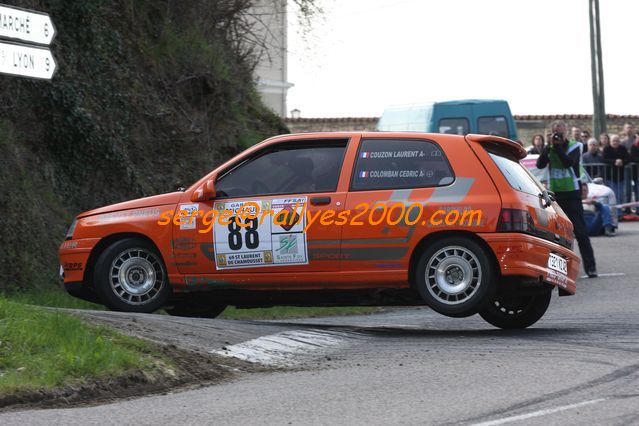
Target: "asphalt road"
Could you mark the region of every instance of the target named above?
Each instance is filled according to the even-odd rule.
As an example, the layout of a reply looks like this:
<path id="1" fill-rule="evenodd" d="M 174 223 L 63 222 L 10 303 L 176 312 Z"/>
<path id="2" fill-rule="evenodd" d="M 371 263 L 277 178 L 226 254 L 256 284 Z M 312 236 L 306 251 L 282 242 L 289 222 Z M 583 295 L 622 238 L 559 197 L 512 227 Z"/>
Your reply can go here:
<path id="1" fill-rule="evenodd" d="M 143 398 L 93 407 L 0 413 L 0 425 L 96 424 L 412 424 L 639 424 L 639 224 L 623 223 L 618 237 L 593 239 L 600 278 L 579 280 L 577 296 L 559 298 L 555 296 L 545 317 L 531 329 L 520 331 L 497 331 L 477 317 L 462 319 L 448 319 L 423 308 L 402 309 L 374 316 L 339 317 L 282 322 L 252 322 L 180 319 L 158 332 L 162 319 L 116 315 L 108 317 L 115 323 L 132 322 L 158 340 L 169 339 L 192 348 L 287 367 L 274 372 L 245 375 L 232 382 L 185 392 Z"/>

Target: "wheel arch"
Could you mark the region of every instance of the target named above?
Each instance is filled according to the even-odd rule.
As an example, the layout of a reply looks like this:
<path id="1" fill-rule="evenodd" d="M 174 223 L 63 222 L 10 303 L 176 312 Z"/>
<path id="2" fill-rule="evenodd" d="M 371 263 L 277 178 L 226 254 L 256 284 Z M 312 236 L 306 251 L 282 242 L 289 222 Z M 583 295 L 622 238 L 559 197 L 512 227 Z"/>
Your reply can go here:
<path id="1" fill-rule="evenodd" d="M 501 270 L 495 254 L 486 241 L 473 232 L 457 230 L 451 231 L 444 230 L 431 233 L 420 240 L 413 251 L 409 263 L 409 281 L 411 288 L 415 289 L 415 274 L 418 262 L 422 254 L 432 242 L 442 238 L 459 237 L 468 239 L 475 242 L 481 246 L 485 251 L 492 263 L 497 277 L 501 280 Z"/>
<path id="2" fill-rule="evenodd" d="M 84 285 L 93 290 L 93 274 L 96 261 L 107 248 L 116 242 L 128 238 L 135 238 L 140 239 L 152 245 L 156 251 L 166 271 L 166 263 L 156 243 L 150 238 L 144 234 L 132 232 L 121 233 L 111 234 L 101 239 L 94 247 L 91 252 L 87 261 L 87 266 L 84 272 L 84 278 L 83 276 Z"/>

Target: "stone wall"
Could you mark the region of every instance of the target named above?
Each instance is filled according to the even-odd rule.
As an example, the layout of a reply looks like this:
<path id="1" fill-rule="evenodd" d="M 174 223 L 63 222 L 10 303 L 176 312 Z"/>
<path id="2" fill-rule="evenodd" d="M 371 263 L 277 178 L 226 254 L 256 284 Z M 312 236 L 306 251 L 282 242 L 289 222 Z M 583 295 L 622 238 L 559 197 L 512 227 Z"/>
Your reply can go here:
<path id="1" fill-rule="evenodd" d="M 328 131 L 375 131 L 378 117 L 347 117 L 345 118 L 288 118 L 284 121 L 292 133 L 297 133 Z M 585 115 L 567 114 L 565 115 L 515 115 L 515 119 L 519 138 L 526 146 L 530 145 L 533 136 L 540 133 L 544 135 L 549 132 L 549 127 L 551 122 L 558 119 L 564 120 L 569 128 L 576 125 L 592 133 L 592 115 Z M 621 133 L 624 123 L 628 121 L 639 127 L 639 115 L 618 115 L 608 114 L 607 118 L 608 134 Z"/>
<path id="2" fill-rule="evenodd" d="M 285 119 L 285 123 L 292 133 L 320 132 L 329 131 L 375 131 L 378 117 L 347 117 L 345 118 L 289 118 Z"/>

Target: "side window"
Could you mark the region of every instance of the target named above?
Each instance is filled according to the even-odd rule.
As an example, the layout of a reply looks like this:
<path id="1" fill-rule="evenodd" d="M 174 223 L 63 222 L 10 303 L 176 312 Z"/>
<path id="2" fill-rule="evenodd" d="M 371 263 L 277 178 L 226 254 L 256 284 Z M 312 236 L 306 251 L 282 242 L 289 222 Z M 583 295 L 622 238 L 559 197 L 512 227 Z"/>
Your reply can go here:
<path id="1" fill-rule="evenodd" d="M 384 139 L 368 139 L 361 142 L 351 186 L 351 190 L 395 189 L 438 186 L 450 184 L 454 179 L 454 175 L 442 149 L 433 142 L 422 140 Z"/>
<path id="2" fill-rule="evenodd" d="M 537 196 L 542 190 L 539 185 L 524 166 L 514 160 L 498 154 L 489 151 L 490 156 L 498 167 L 513 189 Z"/>
<path id="3" fill-rule="evenodd" d="M 468 119 L 464 118 L 447 118 L 439 120 L 439 133 L 465 135 L 469 133 L 469 124 Z"/>
<path id="4" fill-rule="evenodd" d="M 488 116 L 484 117 L 478 117 L 478 133 L 481 134 L 491 135 L 505 137 L 509 137 L 509 132 L 507 120 L 504 116 Z"/>
<path id="5" fill-rule="evenodd" d="M 332 192 L 336 190 L 340 173 L 347 141 L 331 141 L 312 144 L 312 142 L 292 145 L 284 145 L 268 148 L 253 158 L 238 165 L 219 177 L 216 183 L 216 190 L 221 198 L 303 193 Z"/>

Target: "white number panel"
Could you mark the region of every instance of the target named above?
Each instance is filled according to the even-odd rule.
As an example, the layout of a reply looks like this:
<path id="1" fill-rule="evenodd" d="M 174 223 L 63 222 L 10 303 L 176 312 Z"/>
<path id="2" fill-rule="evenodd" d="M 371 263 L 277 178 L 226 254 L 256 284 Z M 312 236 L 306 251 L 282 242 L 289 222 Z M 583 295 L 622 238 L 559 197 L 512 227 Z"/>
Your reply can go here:
<path id="1" fill-rule="evenodd" d="M 216 269 L 226 269 L 268 266 L 297 265 L 308 264 L 307 243 L 305 230 L 306 220 L 304 207 L 307 200 L 305 197 L 264 200 L 256 200 L 215 202 L 214 207 L 220 216 L 227 209 L 232 215 L 223 216 L 223 221 L 231 221 L 226 225 L 221 225 L 219 220 L 215 221 L 213 238 L 216 264 Z M 242 228 L 237 222 L 247 225 Z M 250 211 L 250 217 L 246 217 Z"/>

